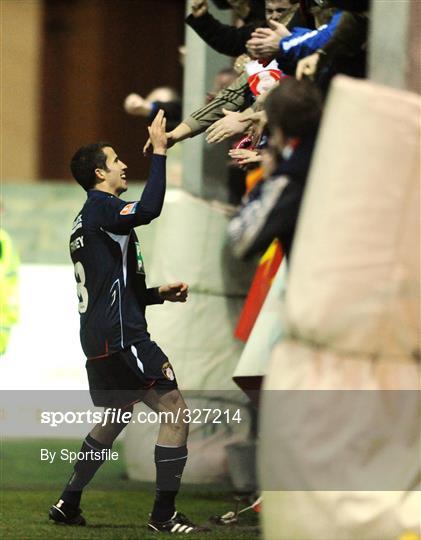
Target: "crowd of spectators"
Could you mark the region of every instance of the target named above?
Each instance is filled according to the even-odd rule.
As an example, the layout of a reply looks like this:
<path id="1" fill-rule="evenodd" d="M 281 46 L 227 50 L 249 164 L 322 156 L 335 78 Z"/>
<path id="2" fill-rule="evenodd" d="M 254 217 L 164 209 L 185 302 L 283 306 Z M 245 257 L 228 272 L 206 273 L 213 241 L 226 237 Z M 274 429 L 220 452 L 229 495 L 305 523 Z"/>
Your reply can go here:
<path id="1" fill-rule="evenodd" d="M 169 145 L 205 132 L 207 143 L 214 144 L 230 138 L 232 145 L 228 155 L 232 164 L 246 172 L 245 181 L 239 197 L 231 198 L 231 202 L 240 203 L 238 213 L 231 222 L 229 234 L 235 252 L 241 257 L 264 251 L 277 237 L 288 260 L 291 250 L 297 218 L 314 147 L 325 98 L 332 78 L 339 73 L 362 78 L 366 75 L 366 53 L 369 16 L 369 0 L 211 0 L 221 9 L 232 8 L 235 23 L 231 26 L 221 23 L 209 11 L 209 0 L 191 0 L 191 12 L 185 21 L 207 44 L 218 52 L 230 58 L 237 77 L 229 81 L 199 109 L 191 112 L 168 132 Z"/>

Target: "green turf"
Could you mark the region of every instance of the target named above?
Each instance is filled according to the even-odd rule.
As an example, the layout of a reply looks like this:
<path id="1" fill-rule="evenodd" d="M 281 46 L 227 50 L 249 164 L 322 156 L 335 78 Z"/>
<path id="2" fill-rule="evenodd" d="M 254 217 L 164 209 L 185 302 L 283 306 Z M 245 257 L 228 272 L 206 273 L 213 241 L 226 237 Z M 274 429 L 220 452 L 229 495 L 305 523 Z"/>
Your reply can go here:
<path id="1" fill-rule="evenodd" d="M 4 538 L 23 539 L 41 538 L 52 539 L 156 539 L 158 535 L 148 532 L 145 526 L 152 503 L 154 489 L 152 484 L 129 481 L 124 477 L 124 464 L 122 460 L 106 463 L 85 493 L 82 503 L 88 526 L 75 528 L 55 525 L 47 521 L 47 512 L 49 507 L 56 498 L 62 485 L 69 475 L 71 468 L 68 464 L 58 461 L 50 465 L 40 462 L 39 457 L 39 450 L 42 445 L 52 450 L 63 448 L 63 441 L 57 440 L 42 441 L 29 439 L 2 441 L 0 447 L 1 460 L 0 479 L 0 502 L 1 524 L 0 536 Z M 177 502 L 177 507 L 193 520 L 204 524 L 211 515 L 224 513 L 234 508 L 231 495 L 215 486 L 200 488 L 193 486 L 184 486 Z M 246 513 L 238 525 L 223 527 L 214 526 L 209 534 L 189 536 L 192 540 L 200 538 L 235 540 L 253 540 L 259 538 L 257 513 Z M 76 441 L 65 441 L 65 448 L 78 450 L 80 443 Z M 123 455 L 118 442 L 116 448 Z"/>

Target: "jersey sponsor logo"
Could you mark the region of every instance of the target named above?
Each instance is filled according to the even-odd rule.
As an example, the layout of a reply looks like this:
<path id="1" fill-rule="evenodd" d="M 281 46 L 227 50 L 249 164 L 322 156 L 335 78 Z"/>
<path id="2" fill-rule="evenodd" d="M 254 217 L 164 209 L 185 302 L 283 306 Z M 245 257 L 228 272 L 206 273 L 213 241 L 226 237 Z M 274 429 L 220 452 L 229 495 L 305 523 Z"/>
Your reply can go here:
<path id="1" fill-rule="evenodd" d="M 137 263 L 136 272 L 139 274 L 145 275 L 144 263 L 143 260 L 142 253 L 141 255 L 140 243 L 136 241 L 135 243 L 136 253 L 136 259 Z"/>
<path id="2" fill-rule="evenodd" d="M 137 203 L 128 203 L 130 204 L 126 204 L 120 212 L 120 215 L 126 215 L 135 214 L 137 205 Z"/>
<path id="3" fill-rule="evenodd" d="M 172 366 L 171 365 L 169 362 L 165 362 L 162 366 L 162 372 L 165 378 L 166 378 L 171 381 L 174 381 L 175 377 Z"/>

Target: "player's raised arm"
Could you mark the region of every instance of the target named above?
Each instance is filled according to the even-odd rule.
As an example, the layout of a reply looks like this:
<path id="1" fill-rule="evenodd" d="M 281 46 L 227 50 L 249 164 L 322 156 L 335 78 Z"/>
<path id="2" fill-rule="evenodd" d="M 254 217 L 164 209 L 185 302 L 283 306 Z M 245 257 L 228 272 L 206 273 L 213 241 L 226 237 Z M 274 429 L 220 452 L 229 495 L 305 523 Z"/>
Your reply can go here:
<path id="1" fill-rule="evenodd" d="M 100 208 L 98 218 L 101 226 L 107 231 L 118 234 L 126 234 L 134 227 L 150 223 L 154 219 L 159 216 L 162 209 L 166 186 L 166 154 L 167 148 L 166 123 L 164 112 L 160 110 L 148 129 L 152 146 L 154 151 L 152 156 L 149 174 L 147 182 L 139 201 L 125 202 L 116 196 L 107 198 Z"/>
<path id="2" fill-rule="evenodd" d="M 164 111 L 160 110 L 156 116 L 148 130 L 151 143 L 153 150 L 153 154 L 148 179 L 140 200 L 138 204 L 137 215 L 139 222 L 136 224 L 146 224 L 160 215 L 164 200 L 166 185 L 166 157 L 167 147 L 166 120 L 164 116 Z"/>

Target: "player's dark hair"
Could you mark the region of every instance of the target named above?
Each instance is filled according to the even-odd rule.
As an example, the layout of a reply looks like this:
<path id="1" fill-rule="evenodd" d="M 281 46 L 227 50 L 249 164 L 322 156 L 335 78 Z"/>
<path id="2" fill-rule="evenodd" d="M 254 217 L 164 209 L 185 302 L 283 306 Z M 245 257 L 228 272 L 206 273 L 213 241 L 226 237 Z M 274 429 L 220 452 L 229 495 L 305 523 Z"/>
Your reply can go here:
<path id="1" fill-rule="evenodd" d="M 286 137 L 304 137 L 308 135 L 313 135 L 317 132 L 322 112 L 323 103 L 321 94 L 318 88 L 311 82 L 307 80 L 299 81 L 293 78 L 287 78 L 282 80 L 280 84 L 271 91 L 266 100 L 264 106 L 268 119 L 269 129 L 280 128 Z"/>
<path id="2" fill-rule="evenodd" d="M 74 178 L 87 191 L 93 188 L 97 182 L 95 171 L 98 168 L 108 171 L 106 163 L 107 158 L 103 150 L 104 147 L 110 147 L 111 144 L 104 142 L 95 142 L 81 147 L 73 156 L 70 163 L 70 168 Z"/>

